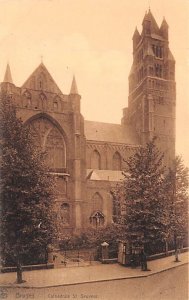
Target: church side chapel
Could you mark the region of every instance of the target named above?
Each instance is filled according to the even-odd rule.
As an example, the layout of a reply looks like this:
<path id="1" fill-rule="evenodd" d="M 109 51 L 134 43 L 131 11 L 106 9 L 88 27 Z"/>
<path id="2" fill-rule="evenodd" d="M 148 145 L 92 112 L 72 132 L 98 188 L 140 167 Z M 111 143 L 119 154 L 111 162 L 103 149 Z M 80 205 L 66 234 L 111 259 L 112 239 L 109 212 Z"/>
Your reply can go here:
<path id="1" fill-rule="evenodd" d="M 119 124 L 112 124 L 85 120 L 80 111 L 81 96 L 77 87 L 76 79 L 74 76 L 69 94 L 65 95 L 58 86 L 43 63 L 38 66 L 21 87 L 15 86 L 9 65 L 7 65 L 4 79 L 0 86 L 2 92 L 9 93 L 17 107 L 17 112 L 25 124 L 30 127 L 37 146 L 41 148 L 47 152 L 47 162 L 50 168 L 50 172 L 58 178 L 56 206 L 57 210 L 57 219 L 60 237 L 67 233 L 80 232 L 86 228 L 91 227 L 96 228 L 105 226 L 113 222 L 112 217 L 113 205 L 110 191 L 123 177 L 122 171 L 125 167 L 124 159 L 133 154 L 136 148 L 146 143 L 154 136 L 158 137 L 158 147 L 165 152 L 165 162 L 168 167 L 175 154 L 175 104 L 176 100 L 175 81 L 175 60 L 169 48 L 168 25 L 165 18 L 159 28 L 150 10 L 144 16 L 141 33 L 136 29 L 133 36 L 133 61 L 129 77 L 129 84 L 128 107 L 123 108 L 123 117 Z"/>

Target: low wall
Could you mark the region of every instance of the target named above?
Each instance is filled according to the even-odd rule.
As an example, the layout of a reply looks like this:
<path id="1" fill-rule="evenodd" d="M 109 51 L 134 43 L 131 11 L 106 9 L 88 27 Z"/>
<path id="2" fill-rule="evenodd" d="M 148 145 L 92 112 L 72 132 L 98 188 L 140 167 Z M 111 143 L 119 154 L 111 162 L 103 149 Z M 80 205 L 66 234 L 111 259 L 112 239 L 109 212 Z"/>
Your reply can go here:
<path id="1" fill-rule="evenodd" d="M 161 258 L 168 256 L 174 255 L 175 254 L 175 250 L 171 250 L 169 251 L 166 253 L 167 252 L 159 253 L 154 255 L 148 256 L 148 260 L 151 261 L 149 260 L 153 260 Z M 188 251 L 189 249 L 187 246 L 186 248 L 178 249 L 178 253 L 183 253 Z"/>
<path id="2" fill-rule="evenodd" d="M 50 263 L 46 264 L 32 265 L 22 266 L 22 270 L 25 271 L 39 270 L 46 269 L 52 269 L 54 268 L 54 264 L 49 264 Z M 0 269 L 1 273 L 16 272 L 17 268 L 18 267 L 3 267 Z"/>
<path id="3" fill-rule="evenodd" d="M 100 262 L 102 262 L 102 264 L 113 264 L 118 262 L 118 258 L 114 258 L 110 259 L 100 259 Z"/>

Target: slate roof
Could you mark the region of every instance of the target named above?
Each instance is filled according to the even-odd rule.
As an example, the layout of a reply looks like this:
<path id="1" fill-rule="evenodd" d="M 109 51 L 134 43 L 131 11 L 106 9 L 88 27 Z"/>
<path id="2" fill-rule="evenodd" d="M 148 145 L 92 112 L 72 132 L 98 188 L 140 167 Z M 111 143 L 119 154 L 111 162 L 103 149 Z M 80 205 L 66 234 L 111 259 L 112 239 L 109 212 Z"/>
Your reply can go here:
<path id="1" fill-rule="evenodd" d="M 87 179 L 89 180 L 93 180 L 100 181 L 98 180 L 110 181 L 114 182 L 115 181 L 120 181 L 124 179 L 124 174 L 123 176 L 122 171 L 112 170 L 100 170 L 94 169 L 96 170 L 88 169 L 87 170 Z"/>
<path id="2" fill-rule="evenodd" d="M 106 123 L 102 122 L 90 121 L 85 120 L 84 129 L 85 127 L 85 135 L 87 140 L 96 141 L 119 143 L 126 144 L 137 145 L 138 143 L 136 134 L 132 127 L 118 124 Z"/>

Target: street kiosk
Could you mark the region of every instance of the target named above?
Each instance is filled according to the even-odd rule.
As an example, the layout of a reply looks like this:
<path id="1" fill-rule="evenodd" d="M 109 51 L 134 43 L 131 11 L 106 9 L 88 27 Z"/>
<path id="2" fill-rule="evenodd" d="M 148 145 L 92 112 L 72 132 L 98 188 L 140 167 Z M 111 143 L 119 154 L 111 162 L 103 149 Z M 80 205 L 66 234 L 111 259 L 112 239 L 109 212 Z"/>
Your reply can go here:
<path id="1" fill-rule="evenodd" d="M 130 244 L 126 241 L 119 241 L 118 246 L 118 263 L 119 263 L 125 266 L 131 266 L 135 267 L 140 265 L 140 254 L 143 249 L 143 247 L 141 246 L 135 246 L 131 244 Z"/>

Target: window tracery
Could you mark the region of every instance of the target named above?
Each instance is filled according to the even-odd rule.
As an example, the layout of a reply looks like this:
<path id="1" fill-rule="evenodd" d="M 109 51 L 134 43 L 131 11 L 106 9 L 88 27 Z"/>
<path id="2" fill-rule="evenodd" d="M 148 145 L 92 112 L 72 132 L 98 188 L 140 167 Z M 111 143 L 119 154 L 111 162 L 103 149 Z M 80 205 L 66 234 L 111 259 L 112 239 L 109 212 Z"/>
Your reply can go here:
<path id="1" fill-rule="evenodd" d="M 103 213 L 99 211 L 97 211 L 91 215 L 90 219 L 90 223 L 92 226 L 96 228 L 101 227 L 104 225 L 105 219 Z"/>
<path id="2" fill-rule="evenodd" d="M 28 126 L 29 126 L 31 133 L 34 139 L 35 144 L 46 152 L 46 158 L 49 168 L 54 169 L 61 169 L 66 167 L 66 146 L 64 138 L 58 128 L 47 119 L 45 118 L 40 118 L 34 120 L 30 122 Z"/>

